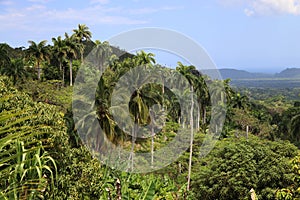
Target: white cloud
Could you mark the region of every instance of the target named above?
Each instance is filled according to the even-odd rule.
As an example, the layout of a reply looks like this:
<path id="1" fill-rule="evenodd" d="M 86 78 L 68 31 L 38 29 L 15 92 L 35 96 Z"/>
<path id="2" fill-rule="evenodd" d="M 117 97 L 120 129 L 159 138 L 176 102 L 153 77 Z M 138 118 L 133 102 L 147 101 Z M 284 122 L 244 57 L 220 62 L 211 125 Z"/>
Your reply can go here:
<path id="1" fill-rule="evenodd" d="M 260 15 L 281 15 L 285 14 L 294 15 L 300 15 L 300 0 L 219 0 L 223 5 L 227 6 L 231 6 L 235 5 L 244 7 L 244 11 L 247 16 Z"/>
<path id="2" fill-rule="evenodd" d="M 90 0 L 90 4 L 108 4 L 109 2 L 109 0 Z"/>
<path id="3" fill-rule="evenodd" d="M 256 0 L 251 2 L 249 10 L 247 13 L 252 15 L 256 14 L 261 15 L 267 15 L 280 14 L 284 14 L 299 15 L 300 13 L 300 0 Z"/>
<path id="4" fill-rule="evenodd" d="M 33 11 L 38 10 L 39 11 L 40 10 L 44 10 L 46 7 L 42 5 L 35 4 L 30 6 L 25 8 L 27 11 Z"/>
<path id="5" fill-rule="evenodd" d="M 132 9 L 128 11 L 130 14 L 138 14 L 136 15 L 143 14 L 149 14 L 157 12 L 159 10 L 156 8 L 141 8 L 139 9 Z"/>
<path id="6" fill-rule="evenodd" d="M 163 6 L 165 7 L 151 8 L 145 8 L 135 9 L 131 9 L 127 12 L 130 14 L 138 15 L 151 14 L 156 13 L 162 11 L 168 11 L 181 9 L 181 7 L 167 6 Z"/>
<path id="7" fill-rule="evenodd" d="M 48 31 L 54 29 L 59 29 L 65 32 L 67 26 L 71 24 L 82 23 L 93 25 L 106 24 L 122 25 L 143 24 L 147 23 L 147 20 L 136 19 L 127 15 L 123 14 L 122 8 L 108 8 L 97 5 L 94 5 L 86 8 L 78 9 L 60 9 L 60 10 L 49 8 L 43 5 L 39 4 L 34 4 L 29 6 L 20 8 L 11 8 L 3 10 L 0 14 L 0 23 L 3 30 L 7 29 L 19 31 Z"/>
<path id="8" fill-rule="evenodd" d="M 241 6 L 250 1 L 246 0 L 218 0 L 220 4 L 222 4 L 224 6 Z"/>
<path id="9" fill-rule="evenodd" d="M 51 0 L 28 0 L 28 2 L 39 3 L 40 3 L 44 4 L 49 2 Z"/>
<path id="10" fill-rule="evenodd" d="M 4 1 L 0 1 L 0 5 L 9 6 L 14 4 L 14 2 L 10 0 L 2 0 Z"/>
<path id="11" fill-rule="evenodd" d="M 114 7 L 109 5 L 102 5 L 109 2 L 109 0 L 90 0 L 91 4 L 84 8 L 79 8 L 57 9 L 48 7 L 47 4 L 41 4 L 52 0 L 26 0 L 36 3 L 23 7 L 13 6 L 3 10 L 0 14 L 0 24 L 3 29 L 10 29 L 20 31 L 24 30 L 29 31 L 35 30 L 42 31 L 48 31 L 53 28 L 58 30 L 60 25 L 62 30 L 67 30 L 64 24 L 69 25 L 77 23 L 83 23 L 91 25 L 109 24 L 110 25 L 139 25 L 148 24 L 147 13 L 150 17 L 152 13 L 163 12 L 180 9 L 180 7 L 168 6 L 162 6 L 158 8 L 142 8 L 130 9 L 119 6 L 120 7 Z"/>
<path id="12" fill-rule="evenodd" d="M 172 10 L 179 9 L 175 7 L 162 6 L 158 8 L 137 7 L 135 9 L 122 6 L 114 6 L 106 0 L 98 0 L 93 3 L 90 1 L 83 7 L 72 8 L 61 7 L 50 7 L 54 5 L 45 3 L 53 0 L 26 0 L 28 3 L 21 4 L 17 4 L 6 6 L 1 6 L 2 0 L 0 0 L 0 23 L 1 25 L 0 36 L 5 37 L 15 37 L 17 41 L 22 38 L 34 40 L 46 39 L 50 41 L 52 40 L 45 35 L 51 34 L 53 36 L 62 34 L 66 31 L 71 30 L 79 23 L 83 23 L 88 25 L 92 29 L 100 25 L 112 25 L 116 26 L 123 25 L 144 25 L 150 22 L 153 13 L 164 12 Z M 8 2 L 12 0 L 4 0 Z M 107 26 L 103 26 L 104 29 Z"/>
<path id="13" fill-rule="evenodd" d="M 255 13 L 253 10 L 245 9 L 244 8 L 244 13 L 248 16 L 253 16 Z"/>

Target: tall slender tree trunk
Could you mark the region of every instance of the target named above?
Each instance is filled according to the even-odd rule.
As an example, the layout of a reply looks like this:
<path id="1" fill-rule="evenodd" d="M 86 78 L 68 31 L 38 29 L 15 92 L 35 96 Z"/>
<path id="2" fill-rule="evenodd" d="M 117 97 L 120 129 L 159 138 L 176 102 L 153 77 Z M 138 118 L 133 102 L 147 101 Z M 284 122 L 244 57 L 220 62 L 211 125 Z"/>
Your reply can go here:
<path id="1" fill-rule="evenodd" d="M 207 111 L 206 113 L 206 108 L 203 104 L 203 124 L 206 124 L 206 119 Z"/>
<path id="2" fill-rule="evenodd" d="M 133 127 L 132 143 L 131 150 L 131 156 L 130 154 L 131 160 L 131 164 L 130 169 L 131 167 L 131 172 L 133 171 L 134 165 L 134 150 L 136 138 L 137 133 L 137 129 L 138 123 L 137 116 L 135 122 L 136 122 Z"/>
<path id="3" fill-rule="evenodd" d="M 190 137 L 191 137 L 190 140 L 190 148 L 189 163 L 188 172 L 188 176 L 187 191 L 189 191 L 190 187 L 191 170 L 192 165 L 192 161 L 193 145 L 193 136 L 194 138 L 193 130 L 194 132 L 193 127 L 193 122 L 194 124 L 193 115 L 194 104 L 193 93 L 193 86 L 191 86 L 191 94 L 192 94 L 191 98 L 191 102 L 190 119 L 190 132 L 191 130 Z"/>
<path id="4" fill-rule="evenodd" d="M 81 47 L 83 48 L 80 48 L 81 64 L 83 63 L 83 58 L 84 60 L 83 56 L 84 52 L 84 46 Z M 83 45 L 83 43 L 81 40 L 80 43 L 81 44 Z"/>
<path id="5" fill-rule="evenodd" d="M 105 49 L 103 53 L 104 54 L 102 54 L 100 62 L 101 62 L 101 73 L 103 73 L 103 71 L 104 63 L 106 58 Z"/>
<path id="6" fill-rule="evenodd" d="M 164 80 L 162 77 L 162 110 L 163 114 L 165 114 L 164 103 L 164 95 L 165 91 L 164 86 Z M 166 120 L 164 118 L 163 123 L 163 128 L 165 125 Z"/>
<path id="7" fill-rule="evenodd" d="M 253 188 L 251 188 L 250 192 L 251 196 L 251 200 L 258 200 L 257 196 Z"/>
<path id="8" fill-rule="evenodd" d="M 62 62 L 59 62 L 59 69 L 61 73 L 62 70 Z"/>
<path id="9" fill-rule="evenodd" d="M 62 66 L 62 62 L 59 62 L 59 67 L 60 71 L 62 74 L 62 84 L 64 87 L 64 70 Z"/>
<path id="10" fill-rule="evenodd" d="M 151 168 L 153 168 L 154 156 L 154 125 L 152 121 L 151 125 L 152 123 L 151 128 Z"/>
<path id="11" fill-rule="evenodd" d="M 37 64 L 38 74 L 38 80 L 42 79 L 41 78 L 41 73 L 40 64 L 38 60 Z"/>
<path id="12" fill-rule="evenodd" d="M 72 59 L 70 59 L 70 86 L 74 85 L 72 84 L 73 80 L 72 67 Z"/>
<path id="13" fill-rule="evenodd" d="M 196 128 L 198 132 L 200 125 L 200 115 L 201 109 L 200 110 L 201 106 L 201 105 L 199 102 L 197 109 L 197 121 Z"/>
<path id="14" fill-rule="evenodd" d="M 103 64 L 104 66 L 103 61 L 104 58 L 103 57 L 99 58 L 101 59 L 99 62 L 99 68 L 101 75 L 103 72 Z"/>
<path id="15" fill-rule="evenodd" d="M 154 158 L 154 134 L 155 136 L 154 129 L 154 113 L 151 109 L 149 113 L 150 114 L 151 122 L 150 121 L 151 129 L 151 168 L 153 168 Z"/>
<path id="16" fill-rule="evenodd" d="M 65 85 L 65 77 L 64 72 L 65 68 L 66 67 L 62 66 L 62 83 L 64 87 Z"/>
<path id="17" fill-rule="evenodd" d="M 247 124 L 246 129 L 246 138 L 248 142 L 248 137 L 249 127 Z"/>
<path id="18" fill-rule="evenodd" d="M 131 160 L 130 171 L 132 172 L 133 171 L 134 161 L 134 153 L 135 139 L 135 135 L 134 137 L 135 133 L 135 128 L 132 129 L 134 129 L 132 139 L 131 154 Z"/>

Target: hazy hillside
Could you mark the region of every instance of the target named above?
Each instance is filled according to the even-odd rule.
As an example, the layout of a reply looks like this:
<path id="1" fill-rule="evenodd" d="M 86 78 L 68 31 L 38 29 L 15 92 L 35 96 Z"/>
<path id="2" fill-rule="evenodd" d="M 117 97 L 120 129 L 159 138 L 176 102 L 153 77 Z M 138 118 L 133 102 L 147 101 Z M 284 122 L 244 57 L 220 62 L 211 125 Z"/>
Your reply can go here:
<path id="1" fill-rule="evenodd" d="M 221 69 L 219 70 L 224 80 L 225 79 L 229 78 L 232 79 L 247 79 L 264 78 L 271 78 L 272 76 L 271 74 L 257 73 L 252 73 L 244 70 L 230 69 Z"/>
<path id="2" fill-rule="evenodd" d="M 300 78 L 300 68 L 288 68 L 276 74 L 258 73 L 254 73 L 243 70 L 231 69 L 220 69 L 219 71 L 224 80 L 225 79 L 229 78 L 233 80 L 246 79 L 262 79 L 267 78 L 265 79 L 274 78 L 283 78 L 281 79 L 290 78 Z"/>
<path id="3" fill-rule="evenodd" d="M 279 73 L 276 73 L 275 76 L 277 78 L 300 78 L 300 68 L 288 68 L 284 70 Z"/>

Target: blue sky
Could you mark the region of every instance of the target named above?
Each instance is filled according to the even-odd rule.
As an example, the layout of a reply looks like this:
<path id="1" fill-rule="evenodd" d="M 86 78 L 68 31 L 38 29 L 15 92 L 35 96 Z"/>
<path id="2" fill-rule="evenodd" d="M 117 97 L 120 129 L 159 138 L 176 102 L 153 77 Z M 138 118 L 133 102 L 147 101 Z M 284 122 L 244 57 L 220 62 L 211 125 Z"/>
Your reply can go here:
<path id="1" fill-rule="evenodd" d="M 51 38 L 71 31 L 80 23 L 86 24 L 93 33 L 93 40 L 99 39 L 103 41 L 121 32 L 137 28 L 148 27 L 160 27 L 175 30 L 193 39 L 205 49 L 219 68 L 234 68 L 260 72 L 277 72 L 288 67 L 300 67 L 300 0 L 171 0 L 72 0 L 0 0 L 0 42 L 5 42 L 13 46 L 28 46 L 27 40 L 39 41 L 45 39 L 51 42 Z M 168 62 L 165 55 L 162 62 Z M 165 65 L 175 62 L 171 61 Z M 169 59 L 174 59 L 171 55 Z"/>

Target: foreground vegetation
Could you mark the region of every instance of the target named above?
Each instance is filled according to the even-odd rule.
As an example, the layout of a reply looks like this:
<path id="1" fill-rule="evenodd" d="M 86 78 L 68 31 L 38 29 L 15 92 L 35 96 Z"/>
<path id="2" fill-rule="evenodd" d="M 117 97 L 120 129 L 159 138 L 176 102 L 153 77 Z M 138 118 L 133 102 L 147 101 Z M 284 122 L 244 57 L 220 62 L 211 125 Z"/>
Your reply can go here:
<path id="1" fill-rule="evenodd" d="M 179 102 L 169 89 L 159 84 L 150 84 L 141 88 L 135 88 L 135 92 L 128 101 L 131 118 L 139 125 L 151 124 L 150 109 L 153 105 L 167 105 L 168 112 L 164 126 L 160 132 L 153 134 L 147 139 L 139 140 L 134 134 L 128 135 L 118 127 L 109 111 L 112 93 L 119 79 L 128 71 L 140 65 L 150 71 L 160 65 L 155 63 L 154 55 L 143 52 L 133 55 L 123 52 L 120 58 L 115 57 L 121 50 L 110 46 L 107 42 L 91 41 L 91 34 L 85 25 L 79 25 L 72 36 L 65 34 L 65 38 L 53 38 L 53 45 L 47 45 L 45 40 L 39 43 L 31 41 L 28 49 L 13 48 L 1 43 L 0 106 L 0 181 L 0 199 L 256 199 L 298 199 L 300 183 L 298 148 L 300 144 L 300 104 L 291 100 L 286 102 L 281 98 L 270 100 L 259 98 L 253 100 L 229 87 L 230 80 L 213 80 L 197 71 L 194 66 L 186 66 L 179 63 L 176 71 L 184 76 L 190 84 L 189 90 L 194 91 L 197 97 L 189 100 L 195 104 L 195 109 L 189 107 L 194 117 L 181 116 Z M 84 57 L 90 53 L 93 48 L 100 61 L 110 56 L 109 63 L 99 62 L 97 66 L 99 71 L 106 69 L 99 81 L 95 100 L 97 119 L 106 136 L 90 143 L 99 149 L 105 147 L 106 140 L 132 151 L 132 154 L 142 152 L 152 152 L 164 147 L 175 137 L 181 124 L 188 122 L 196 125 L 195 136 L 191 137 L 190 146 L 177 161 L 164 168 L 148 174 L 139 174 L 129 173 L 132 168 L 139 168 L 131 156 L 133 166 L 129 166 L 127 172 L 118 171 L 99 161 L 96 155 L 91 153 L 77 134 L 78 125 L 74 125 L 73 112 L 71 107 L 73 84 L 80 65 L 84 63 Z M 210 120 L 215 112 L 212 107 L 212 100 L 219 105 L 217 113 L 226 112 L 225 124 L 215 148 L 205 157 L 201 157 L 200 149 L 206 135 L 215 130 L 209 129 Z M 150 167 L 153 163 L 154 155 L 152 160 L 145 161 Z M 208 90 L 207 81 L 213 85 L 212 89 Z M 169 69 L 164 69 L 163 74 L 170 73 Z M 86 135 L 93 133 L 93 130 L 87 130 Z M 139 79 L 132 83 L 133 87 Z"/>

